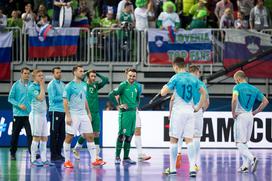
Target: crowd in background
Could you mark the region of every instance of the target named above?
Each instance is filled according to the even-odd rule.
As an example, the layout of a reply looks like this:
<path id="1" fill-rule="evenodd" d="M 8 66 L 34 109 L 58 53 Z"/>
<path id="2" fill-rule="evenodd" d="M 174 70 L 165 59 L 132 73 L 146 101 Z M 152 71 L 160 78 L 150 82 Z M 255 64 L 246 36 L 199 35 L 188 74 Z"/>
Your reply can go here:
<path id="1" fill-rule="evenodd" d="M 252 29 L 258 30 L 272 28 L 272 22 L 271 18 L 272 0 L 182 0 L 117 0 L 19 0 L 0 0 L 0 28 L 7 27 L 21 27 L 25 33 L 29 27 L 40 26 L 50 23 L 53 27 L 59 27 L 59 20 L 60 8 L 64 6 L 72 8 L 73 15 L 71 27 L 88 27 L 86 28 L 103 27 L 108 28 L 122 26 L 129 26 L 138 30 L 143 30 L 147 28 L 156 28 L 166 29 L 170 26 L 175 31 L 179 28 L 189 29 L 200 28 L 223 28 Z"/>

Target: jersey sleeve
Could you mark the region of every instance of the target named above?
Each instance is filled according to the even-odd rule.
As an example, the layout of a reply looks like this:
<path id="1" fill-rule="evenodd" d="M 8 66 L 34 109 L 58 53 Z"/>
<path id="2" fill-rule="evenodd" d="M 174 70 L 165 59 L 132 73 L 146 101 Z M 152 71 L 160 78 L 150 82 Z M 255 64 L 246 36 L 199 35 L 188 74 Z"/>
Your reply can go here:
<path id="1" fill-rule="evenodd" d="M 114 90 L 109 93 L 109 98 L 113 103 L 115 107 L 116 105 L 117 107 L 118 103 L 116 99 L 115 96 L 120 95 L 123 93 L 125 87 L 125 83 L 123 82 L 119 85 L 120 86 L 114 89 Z"/>
<path id="2" fill-rule="evenodd" d="M 239 93 L 238 86 L 236 86 L 238 85 L 234 86 L 233 90 L 232 94 L 233 92 L 233 95 L 237 95 L 238 97 Z"/>
<path id="3" fill-rule="evenodd" d="M 109 83 L 109 81 L 107 77 L 100 75 L 102 74 L 96 73 L 97 75 L 101 80 L 101 82 L 99 82 L 97 86 L 98 86 L 98 90 L 102 88 L 107 84 Z"/>
<path id="4" fill-rule="evenodd" d="M 257 99 L 258 101 L 262 101 L 264 97 L 263 93 L 258 89 L 257 90 Z"/>
<path id="5" fill-rule="evenodd" d="M 63 98 L 68 100 L 69 102 L 70 100 L 71 93 L 70 88 L 70 84 L 68 84 L 67 86 L 66 84 L 63 94 Z"/>
<path id="6" fill-rule="evenodd" d="M 176 85 L 176 77 L 178 76 L 174 75 L 169 81 L 166 85 L 169 90 L 173 91 Z"/>
<path id="7" fill-rule="evenodd" d="M 9 101 L 13 106 L 17 106 L 18 107 L 19 106 L 19 102 L 15 99 L 15 92 L 17 83 L 16 85 L 16 83 L 14 84 L 13 85 L 9 93 L 8 99 L 8 103 Z"/>

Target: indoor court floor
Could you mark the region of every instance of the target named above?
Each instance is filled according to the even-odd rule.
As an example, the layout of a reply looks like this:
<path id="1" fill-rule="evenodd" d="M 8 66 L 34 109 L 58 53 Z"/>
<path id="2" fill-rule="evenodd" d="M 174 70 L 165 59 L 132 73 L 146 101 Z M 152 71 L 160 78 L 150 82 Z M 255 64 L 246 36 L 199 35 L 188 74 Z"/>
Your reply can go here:
<path id="1" fill-rule="evenodd" d="M 152 156 L 151 160 L 147 162 L 141 162 L 134 165 L 126 165 L 114 166 L 114 148 L 104 148 L 102 155 L 107 164 L 102 167 L 104 168 L 91 168 L 89 155 L 86 149 L 81 150 L 81 160 L 79 161 L 72 160 L 74 164 L 74 169 L 64 169 L 62 162 L 56 162 L 56 165 L 52 167 L 33 167 L 30 163 L 30 157 L 26 150 L 22 148 L 17 151 L 17 161 L 12 161 L 10 160 L 8 148 L 0 148 L 0 180 L 7 181 L 11 180 L 28 181 L 66 180 L 68 181 L 79 180 L 88 181 L 86 180 L 99 181 L 105 180 L 114 181 L 143 181 L 141 180 L 154 181 L 166 180 L 173 181 L 178 180 L 185 181 L 190 180 L 211 181 L 215 180 L 224 181 L 255 181 L 259 180 L 270 181 L 272 180 L 272 149 L 253 149 L 252 152 L 259 160 L 259 164 L 255 174 L 249 173 L 238 173 L 236 170 L 240 167 L 241 160 L 236 149 L 203 149 L 201 152 L 201 157 L 200 170 L 196 178 L 190 178 L 188 172 L 189 166 L 188 159 L 186 155 L 186 149 L 183 149 L 182 165 L 178 172 L 178 174 L 173 176 L 165 176 L 161 173 L 169 166 L 169 153 L 168 149 L 144 149 L 144 151 Z M 131 154 L 131 159 L 136 159 L 137 153 L 135 149 L 132 149 Z M 50 156 L 48 152 L 48 158 Z"/>

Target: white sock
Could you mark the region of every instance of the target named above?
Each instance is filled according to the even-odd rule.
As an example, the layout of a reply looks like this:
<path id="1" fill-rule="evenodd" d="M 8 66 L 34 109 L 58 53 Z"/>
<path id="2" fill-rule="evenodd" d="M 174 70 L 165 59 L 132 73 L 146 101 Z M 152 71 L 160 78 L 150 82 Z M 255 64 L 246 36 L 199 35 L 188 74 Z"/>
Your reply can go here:
<path id="1" fill-rule="evenodd" d="M 187 144 L 188 151 L 188 155 L 190 167 L 190 171 L 195 171 L 194 167 L 195 161 L 195 151 L 193 143 L 192 142 Z"/>
<path id="2" fill-rule="evenodd" d="M 39 142 L 33 140 L 31 146 L 31 162 L 34 162 L 36 159 L 36 153 L 38 149 L 38 146 Z"/>
<path id="3" fill-rule="evenodd" d="M 181 154 L 183 142 L 183 138 L 180 138 L 178 141 L 178 153 L 180 153 Z"/>
<path id="4" fill-rule="evenodd" d="M 142 145 L 141 136 L 135 136 L 135 143 L 138 154 L 138 156 L 141 156 L 142 154 Z"/>
<path id="5" fill-rule="evenodd" d="M 65 159 L 65 163 L 67 161 L 70 161 L 70 156 L 71 144 L 69 144 L 64 141 L 63 146 L 64 155 Z"/>
<path id="6" fill-rule="evenodd" d="M 77 142 L 74 148 L 75 149 L 78 151 L 80 151 L 80 149 L 81 149 L 83 145 L 78 143 L 79 142 Z"/>
<path id="7" fill-rule="evenodd" d="M 199 165 L 198 160 L 199 162 L 199 158 L 200 154 L 199 156 L 200 148 L 200 138 L 194 138 L 194 142 L 193 140 L 195 151 L 195 164 Z"/>
<path id="8" fill-rule="evenodd" d="M 96 147 L 96 152 L 98 157 L 99 157 L 100 151 L 100 146 L 99 145 L 95 145 Z"/>
<path id="9" fill-rule="evenodd" d="M 40 149 L 41 157 L 41 161 L 44 162 L 47 160 L 46 157 L 46 150 L 47 152 L 46 148 L 47 150 L 46 145 L 47 142 L 43 141 L 40 141 Z"/>
<path id="10" fill-rule="evenodd" d="M 95 144 L 93 143 L 95 142 L 87 142 L 87 147 L 91 157 L 91 161 L 94 162 L 96 161 L 96 157 L 97 153 Z"/>
<path id="11" fill-rule="evenodd" d="M 239 143 L 237 145 L 239 152 L 243 155 L 251 162 L 253 162 L 254 157 L 250 151 L 249 150 L 247 144 Z"/>
<path id="12" fill-rule="evenodd" d="M 178 145 L 177 143 L 170 143 L 170 171 L 172 172 L 176 171 L 176 162 L 178 147 L 177 149 Z"/>
<path id="13" fill-rule="evenodd" d="M 243 162 L 242 167 L 246 167 L 249 168 L 249 162 L 248 158 L 241 154 L 242 160 Z"/>

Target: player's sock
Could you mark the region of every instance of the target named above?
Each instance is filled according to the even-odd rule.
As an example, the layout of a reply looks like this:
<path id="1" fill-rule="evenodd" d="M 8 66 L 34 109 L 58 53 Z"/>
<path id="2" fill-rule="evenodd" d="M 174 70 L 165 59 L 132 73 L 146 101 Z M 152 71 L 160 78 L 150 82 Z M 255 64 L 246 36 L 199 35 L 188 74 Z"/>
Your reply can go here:
<path id="1" fill-rule="evenodd" d="M 237 143 L 237 145 L 239 152 L 243 155 L 248 159 L 251 161 L 249 162 L 253 162 L 254 157 L 250 151 L 249 150 L 246 144 L 241 143 Z"/>
<path id="2" fill-rule="evenodd" d="M 84 137 L 80 136 L 74 148 L 77 150 L 81 148 L 82 148 L 83 144 L 85 140 Z"/>
<path id="3" fill-rule="evenodd" d="M 46 156 L 46 143 L 48 143 L 44 141 L 40 141 L 40 146 L 41 160 L 42 162 L 46 162 L 47 161 Z"/>
<path id="4" fill-rule="evenodd" d="M 195 161 L 196 163 L 194 164 L 200 165 L 197 163 L 199 159 L 200 145 L 200 138 L 194 138 L 194 142 L 193 140 L 195 151 Z"/>
<path id="5" fill-rule="evenodd" d="M 183 138 L 182 138 L 178 140 L 178 153 L 181 153 L 182 150 Z"/>
<path id="6" fill-rule="evenodd" d="M 176 170 L 176 161 L 178 148 L 178 144 L 176 143 L 170 143 L 170 170 L 171 172 L 175 172 Z"/>
<path id="7" fill-rule="evenodd" d="M 135 143 L 138 154 L 138 156 L 141 156 L 142 154 L 142 145 L 141 136 L 135 136 Z"/>
<path id="8" fill-rule="evenodd" d="M 31 146 L 31 162 L 34 162 L 36 159 L 36 153 L 38 149 L 38 146 L 39 142 L 33 140 Z"/>
<path id="9" fill-rule="evenodd" d="M 188 151 L 188 155 L 190 167 L 190 171 L 195 171 L 194 167 L 195 165 L 195 151 L 193 143 L 192 142 L 187 144 Z"/>
<path id="10" fill-rule="evenodd" d="M 124 145 L 124 158 L 128 158 L 129 156 L 129 155 L 131 144 L 130 142 L 126 142 L 125 140 Z"/>
<path id="11" fill-rule="evenodd" d="M 67 161 L 70 161 L 70 156 L 71 144 L 69 144 L 64 141 L 63 146 L 64 155 L 65 159 L 65 163 Z"/>
<path id="12" fill-rule="evenodd" d="M 96 151 L 96 147 L 94 143 L 95 142 L 87 142 L 87 147 L 90 154 L 92 163 L 96 161 L 96 154 L 97 156 Z"/>
<path id="13" fill-rule="evenodd" d="M 96 151 L 97 149 L 96 153 L 97 151 L 97 156 L 99 156 L 100 152 L 100 144 L 99 137 L 95 137 L 94 140 L 95 146 L 96 144 Z"/>
<path id="14" fill-rule="evenodd" d="M 116 157 L 120 157 L 120 155 L 123 145 L 124 140 L 124 136 L 123 135 L 119 135 L 116 142 L 116 152 L 115 153 Z"/>

